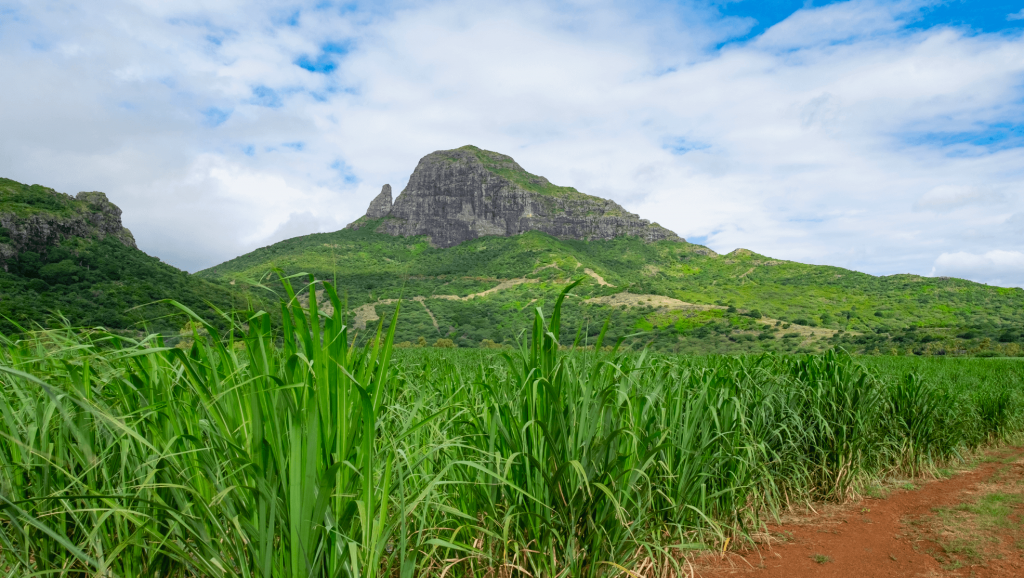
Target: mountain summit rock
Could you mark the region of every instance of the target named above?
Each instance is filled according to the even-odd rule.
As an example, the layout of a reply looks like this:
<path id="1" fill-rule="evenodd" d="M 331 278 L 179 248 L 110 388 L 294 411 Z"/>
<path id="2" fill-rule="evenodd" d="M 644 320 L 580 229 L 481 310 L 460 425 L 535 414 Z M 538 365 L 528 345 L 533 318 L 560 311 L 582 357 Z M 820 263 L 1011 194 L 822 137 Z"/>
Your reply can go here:
<path id="1" fill-rule="evenodd" d="M 371 203 L 365 216 L 350 224 L 347 228 L 359 228 L 376 219 L 384 219 L 375 231 L 396 236 L 428 236 L 435 247 L 450 247 L 481 236 L 490 235 L 509 237 L 529 231 L 540 231 L 562 239 L 593 240 L 629 236 L 639 237 L 648 242 L 663 240 L 684 241 L 674 233 L 628 212 L 615 202 L 581 193 L 573 188 L 553 185 L 545 178 L 527 172 L 509 156 L 471 146 L 450 150 L 437 151 L 422 158 L 410 177 L 408 185 L 391 205 L 391 188 L 388 184 Z"/>

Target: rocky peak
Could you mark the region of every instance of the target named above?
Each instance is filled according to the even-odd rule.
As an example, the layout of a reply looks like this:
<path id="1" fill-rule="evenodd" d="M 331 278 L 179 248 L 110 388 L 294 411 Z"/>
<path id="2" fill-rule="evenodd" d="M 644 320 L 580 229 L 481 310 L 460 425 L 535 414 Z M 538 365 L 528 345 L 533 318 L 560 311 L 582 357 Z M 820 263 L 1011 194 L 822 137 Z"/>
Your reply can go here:
<path id="1" fill-rule="evenodd" d="M 435 246 L 450 247 L 483 235 L 511 236 L 534 230 L 544 232 L 557 237 L 583 240 L 610 239 L 620 236 L 638 236 L 650 242 L 661 240 L 684 241 L 671 231 L 628 212 L 615 202 L 581 193 L 573 188 L 554 185 L 545 178 L 528 172 L 509 156 L 469 146 L 434 152 L 422 158 L 410 178 L 408 184 L 392 205 L 389 185 L 372 201 L 365 218 L 348 226 L 355 228 L 361 226 L 369 219 L 387 218 L 375 230 L 397 236 L 428 236 Z"/>
<path id="2" fill-rule="evenodd" d="M 385 217 L 391 212 L 393 203 L 392 198 L 392 190 L 390 184 L 385 184 L 382 189 L 381 193 L 371 201 L 370 205 L 366 213 L 366 217 L 373 219 L 377 219 Z"/>
<path id="3" fill-rule="evenodd" d="M 0 266 L 5 267 L 7 263 L 25 251 L 43 252 L 70 237 L 91 238 L 102 238 L 111 235 L 128 247 L 137 248 L 133 235 L 121 222 L 121 209 L 109 201 L 103 192 L 82 192 L 73 197 L 39 185 L 28 186 L 9 179 L 0 179 Z"/>

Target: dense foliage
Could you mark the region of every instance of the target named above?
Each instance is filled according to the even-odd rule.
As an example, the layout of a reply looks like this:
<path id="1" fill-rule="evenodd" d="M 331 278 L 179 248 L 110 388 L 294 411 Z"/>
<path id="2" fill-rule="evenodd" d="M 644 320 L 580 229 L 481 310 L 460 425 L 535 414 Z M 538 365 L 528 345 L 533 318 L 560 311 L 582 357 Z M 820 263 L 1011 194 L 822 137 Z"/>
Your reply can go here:
<path id="1" fill-rule="evenodd" d="M 172 298 L 225 328 L 216 312 L 246 308 L 247 302 L 263 295 L 228 284 L 196 278 L 124 244 L 113 236 L 100 234 L 94 225 L 97 212 L 117 208 L 104 202 L 100 204 L 78 199 L 39 185 L 27 185 L 0 177 L 0 331 L 7 334 L 38 326 L 101 326 L 107 329 L 138 332 L 157 331 L 169 336 L 175 336 L 188 320 L 182 312 L 158 301 Z M 12 231 L 2 224 L 23 229 L 18 240 L 12 239 Z"/>
<path id="2" fill-rule="evenodd" d="M 609 351 L 600 332 L 592 347 L 563 351 L 561 298 L 549 307 L 550 321 L 537 309 L 522 348 L 509 353 L 431 347 L 392 351 L 402 309 L 363 347 L 351 346 L 341 301 L 328 283 L 323 285 L 330 312 L 294 297 L 284 282 L 283 326 L 277 329 L 265 313 L 249 313 L 237 339 L 198 319 L 190 348 L 164 347 L 157 337 L 137 341 L 96 331 L 47 330 L 4 343 L 0 355 L 0 556 L 11 575 L 308 577 L 313 576 L 611 576 L 643 565 L 645 575 L 683 575 L 687 551 L 738 542 L 787 505 L 813 499 L 842 499 L 885 475 L 914 473 L 957 459 L 972 448 L 1013 435 L 1024 426 L 1024 367 L 1016 360 L 870 358 L 868 367 L 840 351 L 805 356 L 689 357 Z"/>
<path id="3" fill-rule="evenodd" d="M 88 210 L 83 203 L 76 203 L 74 199 L 68 195 L 62 194 L 41 185 L 26 185 L 10 179 L 0 178 L 0 213 L 11 213 L 20 217 L 41 213 L 46 213 L 67 216 L 81 210 Z M 0 242 L 5 242 L 6 231 L 0 227 Z"/>
<path id="4" fill-rule="evenodd" d="M 214 282 L 197 278 L 123 244 L 110 236 L 102 239 L 71 238 L 54 247 L 48 247 L 44 253 L 24 251 L 0 275 L 0 331 L 9 334 L 39 324 L 44 326 L 62 323 L 61 317 L 73 326 L 102 326 L 110 330 L 156 331 L 175 336 L 188 320 L 182 312 L 158 301 L 166 299 L 175 299 L 224 327 L 224 322 L 218 320 L 212 305 L 223 311 L 246 308 L 246 300 L 255 298 L 252 293 L 231 286 L 224 282 Z"/>
<path id="5" fill-rule="evenodd" d="M 615 338 L 642 333 L 626 340 L 634 348 L 646 347 L 666 352 L 703 353 L 812 352 L 840 344 L 853 352 L 964 355 L 1021 355 L 1024 342 L 1024 289 L 988 286 L 964 280 L 900 275 L 878 277 L 839 268 L 774 260 L 742 249 L 721 257 L 697 245 L 665 241 L 647 244 L 636 238 L 596 241 L 559 240 L 536 231 L 511 238 L 483 237 L 446 249 L 433 248 L 423 238 L 400 238 L 374 233 L 370 224 L 364 228 L 297 237 L 255 251 L 199 273 L 201 277 L 252 282 L 266 278 L 275 266 L 289 273 L 308 272 L 348 288 L 348 304 L 353 307 L 384 300 L 422 296 L 425 300 L 408 308 L 399 342 L 447 337 L 462 347 L 478 346 L 482 339 L 510 343 L 527 325 L 519 312 L 530 302 L 550 303 L 570 279 L 585 278 L 567 304 L 566 325 L 574 331 L 587 326 L 594 335 L 610 316 Z M 628 305 L 611 306 L 591 300 L 619 294 L 664 296 L 709 307 L 713 310 L 681 309 L 639 299 Z M 498 286 L 503 279 L 536 279 L 466 301 L 430 298 L 439 295 L 467 296 Z M 388 318 L 388 304 L 378 303 L 376 314 Z M 607 286 L 584 274 L 588 268 L 603 278 Z"/>

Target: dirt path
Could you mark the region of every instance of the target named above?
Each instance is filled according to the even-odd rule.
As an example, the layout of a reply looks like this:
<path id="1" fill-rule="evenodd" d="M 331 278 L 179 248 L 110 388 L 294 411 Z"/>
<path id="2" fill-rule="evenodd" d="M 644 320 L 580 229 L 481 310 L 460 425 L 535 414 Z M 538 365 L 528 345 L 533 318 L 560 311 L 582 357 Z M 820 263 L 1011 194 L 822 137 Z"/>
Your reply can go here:
<path id="1" fill-rule="evenodd" d="M 464 296 L 450 295 L 431 295 L 430 298 L 435 299 L 444 299 L 449 300 L 464 301 L 479 297 L 485 296 L 493 293 L 507 289 L 514 286 L 526 283 L 538 283 L 539 279 L 519 278 L 511 279 L 500 281 L 498 285 L 486 290 Z"/>
<path id="2" fill-rule="evenodd" d="M 421 296 L 413 297 L 413 300 L 418 302 L 422 305 L 429 316 L 435 328 L 440 335 L 439 325 L 435 317 L 432 312 L 426 304 L 425 298 Z"/>
<path id="3" fill-rule="evenodd" d="M 920 489 L 896 489 L 885 498 L 875 499 L 867 498 L 851 504 L 820 509 L 817 515 L 795 517 L 769 529 L 770 538 L 757 547 L 719 557 L 706 557 L 695 562 L 696 576 L 803 577 L 909 577 L 970 576 L 983 577 L 1024 576 L 1024 448 L 1002 448 L 990 452 L 979 466 L 946 479 L 912 483 L 920 485 Z M 1004 509 L 996 510 L 987 506 L 994 502 Z"/>

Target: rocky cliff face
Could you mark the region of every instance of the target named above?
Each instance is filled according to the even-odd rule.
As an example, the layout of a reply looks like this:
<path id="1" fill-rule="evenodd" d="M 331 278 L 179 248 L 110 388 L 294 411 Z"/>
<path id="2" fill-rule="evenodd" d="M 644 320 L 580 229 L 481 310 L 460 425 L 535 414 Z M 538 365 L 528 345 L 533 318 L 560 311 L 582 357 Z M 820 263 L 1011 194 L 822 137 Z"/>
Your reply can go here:
<path id="1" fill-rule="evenodd" d="M 107 199 L 103 192 L 82 192 L 74 197 L 37 185 L 27 186 L 8 179 L 0 179 L 0 267 L 6 268 L 7 263 L 26 250 L 40 253 L 68 238 L 102 238 L 111 235 L 128 247 L 137 248 L 133 235 L 121 222 L 121 210 Z"/>
<path id="2" fill-rule="evenodd" d="M 581 193 L 572 188 L 555 186 L 546 179 L 527 172 L 509 156 L 467 146 L 458 149 L 434 152 L 422 158 L 410 178 L 408 185 L 392 206 L 390 186 L 386 185 L 380 195 L 373 200 L 365 217 L 348 226 L 355 229 L 367 223 L 367 219 L 384 219 L 376 231 L 398 236 L 428 236 L 435 246 L 450 247 L 483 235 L 511 236 L 535 230 L 557 237 L 583 240 L 610 239 L 620 236 L 638 236 L 650 242 L 661 240 L 684 241 L 671 231 L 628 212 L 614 202 Z"/>
<path id="3" fill-rule="evenodd" d="M 373 219 L 379 219 L 386 216 L 391 212 L 393 203 L 392 196 L 392 190 L 390 184 L 385 184 L 382 189 L 381 193 L 372 201 L 366 213 L 366 217 Z"/>

